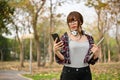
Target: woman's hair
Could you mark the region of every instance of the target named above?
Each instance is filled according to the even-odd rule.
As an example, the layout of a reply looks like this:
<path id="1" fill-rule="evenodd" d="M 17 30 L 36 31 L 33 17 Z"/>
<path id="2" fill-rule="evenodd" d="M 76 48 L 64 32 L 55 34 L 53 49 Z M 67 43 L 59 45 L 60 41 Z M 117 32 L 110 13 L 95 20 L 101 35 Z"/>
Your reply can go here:
<path id="1" fill-rule="evenodd" d="M 83 17 L 79 12 L 75 11 L 72 12 L 71 11 L 67 17 L 67 24 L 70 22 L 74 21 L 78 21 L 78 26 L 82 25 L 83 23 Z"/>

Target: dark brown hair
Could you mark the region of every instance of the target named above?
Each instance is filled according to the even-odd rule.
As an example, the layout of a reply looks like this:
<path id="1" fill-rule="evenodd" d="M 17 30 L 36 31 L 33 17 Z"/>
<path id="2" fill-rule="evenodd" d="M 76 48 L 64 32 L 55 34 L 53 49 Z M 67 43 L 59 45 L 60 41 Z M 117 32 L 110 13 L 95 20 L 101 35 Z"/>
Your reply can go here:
<path id="1" fill-rule="evenodd" d="M 72 12 L 71 11 L 67 17 L 67 23 L 74 21 L 78 21 L 78 26 L 82 25 L 83 23 L 83 17 L 79 12 L 75 11 Z"/>

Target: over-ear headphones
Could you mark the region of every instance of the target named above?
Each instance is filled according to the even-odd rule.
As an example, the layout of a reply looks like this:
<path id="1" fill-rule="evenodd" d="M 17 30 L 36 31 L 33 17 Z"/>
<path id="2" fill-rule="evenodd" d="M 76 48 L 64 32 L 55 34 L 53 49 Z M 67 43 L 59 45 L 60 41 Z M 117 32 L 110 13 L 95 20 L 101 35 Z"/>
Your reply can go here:
<path id="1" fill-rule="evenodd" d="M 78 33 L 78 31 L 74 31 L 76 30 L 72 31 L 71 30 L 72 35 L 76 36 Z"/>

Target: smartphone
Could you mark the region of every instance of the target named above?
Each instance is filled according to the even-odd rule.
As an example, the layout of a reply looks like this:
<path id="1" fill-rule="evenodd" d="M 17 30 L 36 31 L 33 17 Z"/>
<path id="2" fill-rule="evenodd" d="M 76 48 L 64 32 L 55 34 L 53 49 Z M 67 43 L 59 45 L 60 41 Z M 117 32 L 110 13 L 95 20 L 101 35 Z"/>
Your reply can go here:
<path id="1" fill-rule="evenodd" d="M 58 43 L 60 40 L 59 35 L 56 33 L 52 33 L 54 34 L 51 34 L 54 41 L 55 41 L 56 37 L 57 39 L 56 43 Z"/>

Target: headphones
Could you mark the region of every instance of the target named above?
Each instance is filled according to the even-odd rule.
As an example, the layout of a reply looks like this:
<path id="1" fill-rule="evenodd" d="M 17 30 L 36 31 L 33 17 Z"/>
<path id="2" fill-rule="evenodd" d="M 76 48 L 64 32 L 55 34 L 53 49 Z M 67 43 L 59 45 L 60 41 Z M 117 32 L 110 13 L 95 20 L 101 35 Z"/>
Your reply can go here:
<path id="1" fill-rule="evenodd" d="M 75 36 L 78 34 L 78 31 L 74 30 L 75 31 L 71 31 L 71 34 Z"/>

